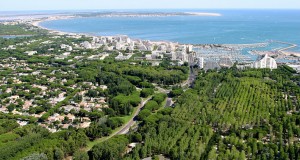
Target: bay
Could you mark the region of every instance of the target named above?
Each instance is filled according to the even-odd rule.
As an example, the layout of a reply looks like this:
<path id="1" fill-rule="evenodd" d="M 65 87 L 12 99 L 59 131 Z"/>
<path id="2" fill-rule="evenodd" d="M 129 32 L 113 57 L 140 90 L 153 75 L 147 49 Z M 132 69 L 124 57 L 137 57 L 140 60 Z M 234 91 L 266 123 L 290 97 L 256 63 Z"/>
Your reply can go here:
<path id="1" fill-rule="evenodd" d="M 46 28 L 65 32 L 80 33 L 109 36 L 116 35 L 127 35 L 133 38 L 148 40 L 154 40 L 158 41 L 162 40 L 182 43 L 197 44 L 242 44 L 257 43 L 273 41 L 283 41 L 300 45 L 300 10 L 168 10 L 167 12 L 200 12 L 219 13 L 223 16 L 186 16 L 138 17 L 94 17 L 67 19 L 42 22 L 40 25 Z M 299 46 L 292 51 L 300 51 Z M 275 45 L 271 48 L 279 47 Z M 132 11 L 136 12 L 140 11 Z"/>

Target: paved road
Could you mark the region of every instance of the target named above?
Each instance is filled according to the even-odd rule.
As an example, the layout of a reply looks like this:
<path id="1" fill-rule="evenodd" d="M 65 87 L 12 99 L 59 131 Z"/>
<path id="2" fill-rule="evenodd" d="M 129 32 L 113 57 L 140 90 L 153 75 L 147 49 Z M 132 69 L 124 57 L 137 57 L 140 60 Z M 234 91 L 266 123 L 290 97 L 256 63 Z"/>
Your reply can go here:
<path id="1" fill-rule="evenodd" d="M 141 103 L 138 107 L 132 118 L 124 125 L 123 125 L 121 129 L 120 127 L 120 130 L 114 133 L 111 137 L 113 137 L 115 135 L 125 134 L 129 132 L 130 127 L 132 127 L 135 123 L 134 117 L 135 118 L 137 116 L 144 106 L 152 97 L 150 97 L 146 99 L 141 102 Z"/>
<path id="2" fill-rule="evenodd" d="M 187 80 L 182 83 L 181 84 L 182 87 L 186 86 L 191 87 L 196 78 L 196 75 L 192 68 L 190 66 L 190 72 L 189 73 L 188 80 Z"/>

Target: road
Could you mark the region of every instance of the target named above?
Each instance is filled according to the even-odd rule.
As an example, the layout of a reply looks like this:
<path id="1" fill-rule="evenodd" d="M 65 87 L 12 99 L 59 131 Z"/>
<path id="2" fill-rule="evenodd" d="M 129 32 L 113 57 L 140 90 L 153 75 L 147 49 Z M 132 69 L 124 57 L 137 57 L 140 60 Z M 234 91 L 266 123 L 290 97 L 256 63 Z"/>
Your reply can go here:
<path id="1" fill-rule="evenodd" d="M 144 100 L 142 100 L 142 101 L 133 115 L 129 121 L 125 124 L 117 131 L 105 138 L 102 142 L 107 140 L 115 136 L 115 135 L 119 135 L 128 133 L 130 128 L 137 122 L 134 119 L 140 112 L 144 106 L 152 97 L 152 96 Z M 190 72 L 188 80 L 182 83 L 181 82 L 181 86 L 183 86 L 183 84 L 190 86 L 192 84 L 195 79 L 196 75 L 194 74 L 192 70 L 190 70 Z M 171 91 L 170 90 L 161 88 L 161 87 L 156 86 L 159 92 L 167 94 Z M 174 102 L 173 103 L 172 98 L 168 97 L 167 100 L 165 107 L 170 107 Z M 88 151 L 90 149 L 89 147 Z"/>
<path id="2" fill-rule="evenodd" d="M 150 97 L 148 98 L 144 100 L 143 99 L 141 103 L 138 107 L 131 119 L 116 132 L 110 136 L 112 137 L 116 135 L 125 134 L 129 132 L 130 127 L 132 127 L 135 123 L 136 121 L 133 119 L 137 116 L 144 106 L 152 97 Z"/>
<path id="3" fill-rule="evenodd" d="M 191 87 L 196 78 L 196 75 L 192 68 L 190 66 L 190 72 L 189 73 L 188 80 L 187 80 L 182 83 L 181 82 L 181 87 L 182 87 L 186 86 Z"/>
<path id="4" fill-rule="evenodd" d="M 136 111 L 130 120 L 124 125 L 116 132 L 109 137 L 112 137 L 116 135 L 125 134 L 129 132 L 130 127 L 132 127 L 135 123 L 136 121 L 134 119 L 140 112 L 144 106 L 152 97 L 149 97 L 141 102 L 141 103 L 138 107 Z M 184 84 L 190 86 L 194 81 L 196 77 L 196 76 L 191 68 L 188 80 L 183 83 L 182 82 L 182 86 Z M 173 102 L 172 103 L 172 98 L 167 98 L 166 107 L 167 107 L 171 106 Z M 158 87 L 156 87 L 160 90 L 165 93 L 171 92 L 168 90 L 166 90 L 162 88 Z"/>
<path id="5" fill-rule="evenodd" d="M 134 118 L 136 117 L 144 106 L 152 97 L 150 97 L 144 100 L 142 100 L 142 101 L 129 121 L 118 129 L 117 131 L 106 137 L 102 137 L 102 138 L 97 140 L 99 141 L 95 143 L 95 140 L 93 145 L 92 143 L 92 145 L 87 147 L 86 149 L 87 151 L 91 149 L 94 145 L 98 143 L 102 143 L 107 140 L 108 140 L 113 137 L 117 135 L 124 134 L 128 133 L 128 132 L 131 126 L 132 127 L 135 123 Z"/>

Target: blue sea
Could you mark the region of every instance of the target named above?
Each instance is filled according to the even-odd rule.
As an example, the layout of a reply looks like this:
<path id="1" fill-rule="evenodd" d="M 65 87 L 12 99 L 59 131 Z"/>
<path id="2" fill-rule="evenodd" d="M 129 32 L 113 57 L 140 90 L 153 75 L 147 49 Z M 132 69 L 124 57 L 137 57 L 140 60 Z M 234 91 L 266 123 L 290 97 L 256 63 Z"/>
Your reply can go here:
<path id="1" fill-rule="evenodd" d="M 137 38 L 147 40 L 162 40 L 182 43 L 199 44 L 243 44 L 267 42 L 274 40 L 275 41 L 282 41 L 300 45 L 300 10 L 167 10 L 156 10 L 150 12 L 200 12 L 219 13 L 223 16 L 215 17 L 192 16 L 146 17 L 95 17 L 68 19 L 63 20 L 47 21 L 41 23 L 42 26 L 50 29 L 75 33 L 83 33 L 95 35 L 127 35 L 133 38 Z M 281 44 L 274 44 L 276 45 L 271 45 L 269 49 L 273 49 L 285 46 Z M 294 50 L 295 51 L 300 51 L 299 47 Z M 131 11 L 135 13 L 140 11 Z"/>

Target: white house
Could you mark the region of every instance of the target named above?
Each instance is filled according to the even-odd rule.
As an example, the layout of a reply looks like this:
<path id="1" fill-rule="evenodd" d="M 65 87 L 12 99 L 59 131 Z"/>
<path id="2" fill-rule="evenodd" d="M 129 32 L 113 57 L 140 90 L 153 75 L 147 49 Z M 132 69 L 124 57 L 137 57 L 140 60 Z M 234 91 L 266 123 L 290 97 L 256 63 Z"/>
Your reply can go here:
<path id="1" fill-rule="evenodd" d="M 28 55 L 31 56 L 37 53 L 37 51 L 27 51 L 24 53 Z"/>

